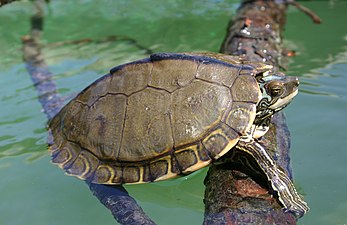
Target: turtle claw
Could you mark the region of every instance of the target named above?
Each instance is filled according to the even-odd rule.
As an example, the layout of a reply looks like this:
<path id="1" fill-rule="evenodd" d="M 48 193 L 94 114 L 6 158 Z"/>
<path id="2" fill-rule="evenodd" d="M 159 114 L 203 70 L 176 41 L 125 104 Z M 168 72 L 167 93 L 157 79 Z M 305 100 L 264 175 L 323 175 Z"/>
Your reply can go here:
<path id="1" fill-rule="evenodd" d="M 293 183 L 286 173 L 279 167 L 268 153 L 264 147 L 256 141 L 252 140 L 247 142 L 241 141 L 238 143 L 237 148 L 251 155 L 257 162 L 257 163 L 263 171 L 271 184 L 272 189 L 277 193 L 278 199 L 282 205 L 285 211 L 293 213 L 297 218 L 301 217 L 310 210 L 307 204 L 303 199 L 301 195 L 299 195 Z"/>

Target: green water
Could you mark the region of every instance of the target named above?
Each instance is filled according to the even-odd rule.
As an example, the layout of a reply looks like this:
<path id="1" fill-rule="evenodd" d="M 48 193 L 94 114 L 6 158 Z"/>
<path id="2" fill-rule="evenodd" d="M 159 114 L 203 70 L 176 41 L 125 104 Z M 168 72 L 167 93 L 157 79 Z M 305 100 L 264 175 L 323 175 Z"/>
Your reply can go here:
<path id="1" fill-rule="evenodd" d="M 290 49 L 295 49 L 298 53 L 295 58 L 291 58 L 287 74 L 300 76 L 301 83 L 299 95 L 286 111 L 288 124 L 292 134 L 292 165 L 297 186 L 311 207 L 311 211 L 298 223 L 308 225 L 315 224 L 330 225 L 347 224 L 347 149 L 345 141 L 347 137 L 347 123 L 345 118 L 347 111 L 347 13 L 347 1 L 331 0 L 329 1 L 308 1 L 303 3 L 320 15 L 324 21 L 322 25 L 315 25 L 304 15 L 294 8 L 289 9 L 285 37 L 285 45 Z M 218 51 L 229 19 L 235 13 L 239 0 L 193 0 L 189 1 L 175 0 L 155 2 L 149 0 L 87 1 L 54 1 L 46 8 L 45 31 L 43 37 L 45 59 L 55 76 L 59 91 L 68 99 L 109 69 L 121 63 L 145 57 L 146 51 L 124 40 L 112 42 L 93 42 L 85 44 L 67 44 L 60 46 L 52 46 L 57 42 L 87 38 L 101 40 L 110 35 L 118 35 L 127 36 L 137 40 L 138 44 L 154 51 L 190 51 L 201 50 Z M 20 38 L 29 31 L 29 18 L 32 12 L 30 3 L 25 1 L 0 8 L 0 88 L 0 225 L 55 225 L 68 224 L 75 225 L 114 224 L 114 220 L 107 210 L 93 197 L 85 183 L 66 175 L 58 168 L 50 164 L 46 146 L 45 117 L 37 100 L 36 92 L 23 64 Z M 159 224 L 202 224 L 204 207 L 202 202 L 204 189 L 202 182 L 207 170 L 202 170 L 187 177 L 153 184 L 131 186 L 126 189 L 136 198 L 149 216 Z"/>

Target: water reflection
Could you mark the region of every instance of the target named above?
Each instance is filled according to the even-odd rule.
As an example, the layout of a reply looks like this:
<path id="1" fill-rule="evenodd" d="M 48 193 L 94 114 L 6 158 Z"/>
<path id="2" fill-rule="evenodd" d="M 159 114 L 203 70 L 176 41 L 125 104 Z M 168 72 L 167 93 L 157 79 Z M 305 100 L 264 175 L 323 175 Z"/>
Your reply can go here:
<path id="1" fill-rule="evenodd" d="M 313 69 L 309 72 L 304 74 L 301 78 L 302 87 L 301 92 L 303 93 L 317 95 L 333 97 L 346 97 L 346 90 L 345 88 L 347 84 L 346 78 L 347 64 L 347 51 L 337 54 L 331 62 L 325 65 L 321 68 L 317 68 Z"/>

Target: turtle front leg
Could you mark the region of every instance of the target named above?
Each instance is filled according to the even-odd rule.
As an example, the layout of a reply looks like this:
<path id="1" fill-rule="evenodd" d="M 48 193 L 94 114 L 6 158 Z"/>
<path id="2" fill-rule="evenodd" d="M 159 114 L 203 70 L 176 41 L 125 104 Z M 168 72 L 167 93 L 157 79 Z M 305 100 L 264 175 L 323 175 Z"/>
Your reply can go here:
<path id="1" fill-rule="evenodd" d="M 277 192 L 279 199 L 285 210 L 294 213 L 296 217 L 300 218 L 307 212 L 310 210 L 307 204 L 303 199 L 301 195 L 298 194 L 292 182 L 285 172 L 281 169 L 267 152 L 265 148 L 261 144 L 256 141 L 252 139 L 243 140 L 241 139 L 236 147 L 241 150 L 251 155 L 256 161 L 267 177 L 271 184 L 272 189 Z"/>

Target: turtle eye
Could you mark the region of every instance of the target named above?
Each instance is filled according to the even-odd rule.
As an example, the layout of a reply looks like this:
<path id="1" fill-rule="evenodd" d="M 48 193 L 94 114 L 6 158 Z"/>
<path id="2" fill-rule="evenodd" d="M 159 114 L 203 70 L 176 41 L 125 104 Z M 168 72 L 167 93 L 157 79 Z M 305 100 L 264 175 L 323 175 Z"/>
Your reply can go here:
<path id="1" fill-rule="evenodd" d="M 282 94 L 284 90 L 284 86 L 282 82 L 278 81 L 273 81 L 269 83 L 266 88 L 269 95 L 273 96 L 271 97 L 276 97 Z"/>

